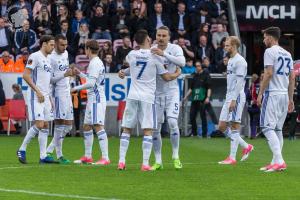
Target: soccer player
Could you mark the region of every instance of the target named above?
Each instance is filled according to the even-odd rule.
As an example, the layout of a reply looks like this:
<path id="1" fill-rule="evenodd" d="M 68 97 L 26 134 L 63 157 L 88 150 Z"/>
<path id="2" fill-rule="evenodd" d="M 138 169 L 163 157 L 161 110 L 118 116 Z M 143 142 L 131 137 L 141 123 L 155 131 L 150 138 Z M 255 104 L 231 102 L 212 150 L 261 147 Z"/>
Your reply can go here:
<path id="1" fill-rule="evenodd" d="M 282 128 L 288 111 L 292 112 L 294 108 L 293 97 L 295 80 L 295 76 L 293 70 L 293 62 L 291 54 L 278 45 L 278 41 L 280 38 L 281 30 L 277 27 L 269 27 L 263 31 L 264 37 L 264 43 L 267 48 L 264 54 L 264 74 L 257 100 L 258 104 L 261 108 L 260 125 L 264 134 L 267 139 L 270 148 L 273 154 L 273 158 L 270 164 L 259 169 L 263 171 L 270 172 L 285 170 L 287 166 L 284 161 L 282 155 L 283 139 Z"/>
<path id="2" fill-rule="evenodd" d="M 53 163 L 55 162 L 52 158 L 47 156 L 46 152 L 47 144 L 47 139 L 49 132 L 49 126 L 48 122 L 53 120 L 53 116 L 52 105 L 50 101 L 50 83 L 52 72 L 50 61 L 48 55 L 53 51 L 54 45 L 54 37 L 47 35 L 45 35 L 40 38 L 40 45 L 41 49 L 37 52 L 30 55 L 27 62 L 26 67 L 24 71 L 23 78 L 29 86 L 28 100 L 27 102 L 29 118 L 30 121 L 34 121 L 34 125 L 30 128 L 25 137 L 21 146 L 17 152 L 18 159 L 21 163 L 26 164 L 26 149 L 32 138 L 34 138 L 38 133 L 38 138 L 40 149 L 40 163 Z"/>
<path id="3" fill-rule="evenodd" d="M 87 74 L 80 73 L 79 76 L 86 78 L 86 83 L 82 85 L 77 86 L 71 89 L 71 92 L 75 92 L 80 90 L 87 89 L 88 97 L 86 108 L 83 128 L 84 130 L 84 135 L 85 155 L 78 160 L 75 160 L 74 163 L 82 163 L 91 164 L 93 163 L 92 152 L 93 141 L 94 139 L 93 132 L 93 128 L 95 129 L 99 142 L 100 147 L 102 154 L 102 158 L 94 164 L 101 165 L 106 165 L 110 164 L 108 153 L 108 140 L 107 135 L 104 128 L 105 119 L 106 103 L 105 91 L 104 87 L 105 83 L 105 70 L 104 66 L 102 62 L 98 56 L 99 46 L 98 42 L 95 40 L 91 40 L 86 42 L 85 49 L 85 53 L 90 60 L 87 70 Z"/>
<path id="4" fill-rule="evenodd" d="M 174 161 L 174 165 L 175 169 L 182 169 L 182 164 L 179 158 L 179 146 L 180 134 L 178 126 L 178 120 L 180 101 L 179 92 L 179 88 L 178 84 L 177 79 L 167 82 L 160 77 L 157 78 L 156 101 L 156 105 L 158 120 L 158 127 L 153 133 L 153 146 L 155 157 L 155 164 L 151 167 L 155 170 L 162 169 L 162 160 L 161 151 L 162 147 L 161 130 L 162 123 L 164 122 L 164 112 L 166 112 L 167 121 L 170 128 L 170 138 L 173 152 L 172 157 Z M 170 32 L 169 27 L 163 26 L 157 29 L 156 38 L 157 44 L 151 50 L 151 52 L 161 57 L 163 60 L 165 68 L 171 73 L 175 72 L 177 66 L 182 67 L 185 65 L 185 58 L 183 54 L 182 48 L 178 45 L 169 43 L 170 39 Z"/>
<path id="5" fill-rule="evenodd" d="M 52 77 L 51 82 L 53 85 L 53 95 L 55 104 L 55 108 L 54 113 L 55 121 L 54 136 L 50 144 L 47 149 L 47 155 L 53 158 L 53 152 L 55 148 L 58 161 L 62 164 L 68 164 L 71 162 L 67 159 L 63 157 L 62 148 L 63 141 L 67 133 L 68 133 L 72 130 L 73 110 L 72 101 L 70 91 L 70 81 L 69 77 L 65 77 L 65 73 L 69 68 L 69 62 L 68 53 L 66 50 L 68 43 L 67 38 L 62 35 L 57 35 L 55 38 L 55 48 L 49 56 L 50 62 L 52 69 Z"/>
<path id="6" fill-rule="evenodd" d="M 230 165 L 236 164 L 236 153 L 239 145 L 243 146 L 243 155 L 241 161 L 243 161 L 247 159 L 250 153 L 254 148 L 251 144 L 247 144 L 240 136 L 240 127 L 242 115 L 243 110 L 246 99 L 244 90 L 245 84 L 245 80 L 247 73 L 247 63 L 243 57 L 238 53 L 238 49 L 240 45 L 240 40 L 235 36 L 231 36 L 226 38 L 225 44 L 225 48 L 228 53 L 230 57 L 227 68 L 227 89 L 225 102 L 222 108 L 219 121 L 219 130 L 226 134 L 230 138 L 231 142 L 230 149 L 230 155 L 224 160 L 219 162 L 219 164 L 223 164 Z"/>
<path id="7" fill-rule="evenodd" d="M 129 64 L 128 72 L 130 70 L 131 81 L 131 85 L 127 99 L 122 124 L 123 130 L 120 141 L 120 155 L 118 167 L 119 170 L 125 170 L 125 159 L 129 143 L 131 131 L 135 126 L 138 120 L 144 133 L 142 148 L 143 152 L 143 163 L 141 167 L 141 171 L 149 171 L 153 169 L 149 165 L 149 160 L 152 148 L 152 130 L 156 128 L 157 123 L 155 103 L 156 77 L 157 74 L 165 80 L 170 81 L 175 79 L 180 75 L 181 71 L 178 67 L 175 72 L 170 75 L 164 67 L 162 60 L 157 56 L 152 54 L 150 48 L 150 39 L 146 30 L 139 30 L 135 35 L 135 40 L 140 47 L 140 50 L 133 50 L 127 55 L 126 60 Z M 123 74 L 122 70 L 119 74 Z"/>

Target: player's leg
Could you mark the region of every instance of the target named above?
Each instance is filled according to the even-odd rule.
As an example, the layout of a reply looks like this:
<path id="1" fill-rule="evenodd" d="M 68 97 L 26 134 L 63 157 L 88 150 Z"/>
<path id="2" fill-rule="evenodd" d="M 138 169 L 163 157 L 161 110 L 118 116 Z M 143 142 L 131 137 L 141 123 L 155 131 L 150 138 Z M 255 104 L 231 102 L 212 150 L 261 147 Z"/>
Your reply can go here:
<path id="1" fill-rule="evenodd" d="M 57 119 L 55 120 L 54 135 L 50 143 L 47 148 L 47 154 L 49 157 L 53 157 L 53 152 L 55 148 L 56 150 L 57 156 L 57 158 L 61 157 L 57 155 L 60 154 L 57 152 L 58 151 L 57 148 L 59 149 L 58 144 L 59 146 L 59 141 L 61 138 L 62 137 L 65 126 L 64 125 L 64 120 L 60 119 Z"/>
<path id="2" fill-rule="evenodd" d="M 165 101 L 165 97 L 156 97 L 155 104 L 155 108 L 157 119 L 158 124 L 156 129 L 153 130 L 153 150 L 155 157 L 155 164 L 151 167 L 154 169 L 158 170 L 163 168 L 162 161 L 162 145 L 161 130 L 162 124 L 164 121 L 164 117 Z"/>
<path id="3" fill-rule="evenodd" d="M 126 167 L 125 168 L 127 150 L 128 150 L 130 139 L 131 130 L 136 126 L 137 120 L 138 105 L 138 101 L 129 99 L 127 99 L 122 121 L 122 125 L 123 129 L 120 139 L 119 158 L 118 169 L 120 170 L 124 170 Z"/>
<path id="4" fill-rule="evenodd" d="M 142 171 L 148 171 L 153 169 L 149 166 L 149 161 L 152 149 L 153 143 L 152 131 L 157 128 L 157 120 L 156 113 L 155 104 L 153 104 L 145 102 L 139 102 L 138 117 L 140 124 L 144 134 L 142 146 L 143 158 L 143 162 L 141 168 Z"/>
<path id="5" fill-rule="evenodd" d="M 175 170 L 176 169 L 180 169 L 182 168 L 182 164 L 179 158 L 180 134 L 178 124 L 179 108 L 180 103 L 179 102 L 179 94 L 174 94 L 174 96 L 168 96 L 167 98 L 166 107 L 166 111 L 168 122 L 168 123 L 170 130 L 170 137 L 172 148 L 172 156 L 174 163 Z"/>
<path id="6" fill-rule="evenodd" d="M 63 142 L 66 136 L 72 129 L 73 120 L 64 120 L 64 129 L 61 135 L 61 137 L 60 137 L 56 146 L 56 151 L 57 157 L 60 163 L 63 164 L 69 164 L 71 161 L 64 157 L 63 152 Z"/>

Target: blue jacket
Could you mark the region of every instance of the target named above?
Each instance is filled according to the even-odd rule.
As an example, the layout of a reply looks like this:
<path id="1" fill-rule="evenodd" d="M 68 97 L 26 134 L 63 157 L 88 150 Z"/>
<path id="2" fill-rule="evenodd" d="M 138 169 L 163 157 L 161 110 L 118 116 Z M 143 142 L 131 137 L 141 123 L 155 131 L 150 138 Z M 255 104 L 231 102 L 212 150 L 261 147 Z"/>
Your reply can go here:
<path id="1" fill-rule="evenodd" d="M 76 20 L 78 19 L 74 18 L 73 17 L 71 24 L 71 32 L 74 34 L 78 32 L 79 31 L 79 27 L 78 24 L 79 22 L 79 25 L 83 23 L 89 24 L 88 23 L 88 21 L 84 18 L 79 21 Z"/>
<path id="2" fill-rule="evenodd" d="M 23 38 L 24 34 L 24 32 L 22 28 L 18 29 L 17 29 L 15 33 L 14 40 L 16 48 L 19 49 L 21 48 Z M 36 45 L 37 40 L 36 33 L 31 29 L 29 29 L 29 31 L 28 48 L 31 51 Z"/>

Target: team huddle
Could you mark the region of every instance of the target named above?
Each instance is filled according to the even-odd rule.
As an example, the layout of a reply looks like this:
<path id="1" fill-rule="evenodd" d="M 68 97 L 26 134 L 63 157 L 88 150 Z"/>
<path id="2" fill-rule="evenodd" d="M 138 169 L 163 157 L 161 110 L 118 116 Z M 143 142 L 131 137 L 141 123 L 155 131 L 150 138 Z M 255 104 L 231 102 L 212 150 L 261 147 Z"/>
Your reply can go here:
<path id="1" fill-rule="evenodd" d="M 94 40 L 86 41 L 85 52 L 90 61 L 85 75 L 68 62 L 67 39 L 60 34 L 55 37 L 45 35 L 40 38 L 40 51 L 30 55 L 23 76 L 30 88 L 27 97 L 27 101 L 29 120 L 35 123 L 28 131 L 17 153 L 18 158 L 21 163 L 26 164 L 26 147 L 37 134 L 40 148 L 40 163 L 58 163 L 67 164 L 72 162 L 64 157 L 62 150 L 64 137 L 72 130 L 73 112 L 71 93 L 87 89 L 87 102 L 83 126 L 84 143 L 85 151 L 83 156 L 73 162 L 79 164 L 83 163 L 101 165 L 109 165 L 108 138 L 104 128 L 106 107 L 105 87 L 105 68 L 97 54 L 100 48 L 98 42 Z M 178 45 L 169 43 L 171 33 L 167 27 L 163 26 L 157 29 L 156 38 L 157 44 L 151 47 L 151 41 L 146 30 L 138 30 L 134 38 L 140 48 L 129 53 L 126 58 L 129 68 L 119 71 L 119 78 L 131 76 L 131 85 L 127 98 L 122 123 L 122 133 L 120 139 L 118 170 L 126 170 L 126 155 L 129 145 L 131 132 L 139 121 L 144 134 L 142 145 L 143 158 L 141 167 L 141 171 L 153 171 L 163 169 L 161 129 L 165 115 L 170 129 L 170 138 L 172 149 L 172 157 L 175 169 L 182 169 L 182 164 L 179 157 L 180 135 L 178 124 L 180 98 L 177 78 L 181 73 L 180 67 L 185 66 L 185 58 L 182 50 Z M 280 29 L 272 27 L 264 31 L 264 42 L 268 48 L 264 54 L 265 75 L 258 98 L 258 105 L 262 105 L 261 125 L 262 130 L 268 141 L 273 157 L 271 163 L 260 169 L 268 172 L 286 170 L 286 165 L 281 153 L 283 144 L 282 127 L 288 110 L 293 110 L 293 103 L 294 75 L 291 55 L 277 44 L 280 37 Z M 242 112 L 246 101 L 244 90 L 247 71 L 247 61 L 237 52 L 241 42 L 237 37 L 231 36 L 226 39 L 225 48 L 230 57 L 227 68 L 227 88 L 226 99 L 220 115 L 219 128 L 231 140 L 229 157 L 218 164 L 236 164 L 236 155 L 239 144 L 243 147 L 242 161 L 246 160 L 255 147 L 247 143 L 240 137 L 240 128 Z M 94 136 L 92 131 L 96 132 L 102 156 L 95 163 L 92 157 L 92 149 Z M 77 75 L 87 80 L 84 84 L 70 88 L 70 77 Z M 51 142 L 47 147 L 47 140 L 49 132 L 48 122 L 55 120 L 54 136 Z M 149 160 L 153 148 L 155 162 L 151 167 Z M 53 153 L 55 149 L 58 160 L 54 159 Z"/>

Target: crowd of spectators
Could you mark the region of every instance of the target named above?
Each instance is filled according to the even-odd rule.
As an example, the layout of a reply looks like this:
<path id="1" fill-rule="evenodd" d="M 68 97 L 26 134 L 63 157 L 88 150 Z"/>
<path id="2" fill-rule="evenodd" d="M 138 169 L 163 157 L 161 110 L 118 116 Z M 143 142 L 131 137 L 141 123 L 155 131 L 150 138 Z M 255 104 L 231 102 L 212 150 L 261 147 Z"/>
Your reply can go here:
<path id="1" fill-rule="evenodd" d="M 118 72 L 124 65 L 124 59 L 131 49 L 136 48 L 136 44 L 133 40 L 134 33 L 139 29 L 147 29 L 154 44 L 156 29 L 161 26 L 164 25 L 169 27 L 172 33 L 171 42 L 176 43 L 181 46 L 187 61 L 184 73 L 189 73 L 194 71 L 194 62 L 199 61 L 212 73 L 220 73 L 224 72 L 224 58 L 226 55 L 224 48 L 224 37 L 228 36 L 227 27 L 227 15 L 226 0 L 123 0 L 38 0 L 34 1 L 18 0 L 0 0 L 0 52 L 1 56 L 0 63 L 0 72 L 19 72 L 23 70 L 28 55 L 38 49 L 38 41 L 41 35 L 46 34 L 64 34 L 68 39 L 68 50 L 71 63 L 76 61 L 76 56 L 84 53 L 84 48 L 85 42 L 89 39 L 94 39 L 98 40 L 101 47 L 99 55 L 105 64 L 105 67 L 108 73 Z M 11 22 L 11 8 L 20 10 L 25 19 L 19 27 L 15 27 Z"/>

